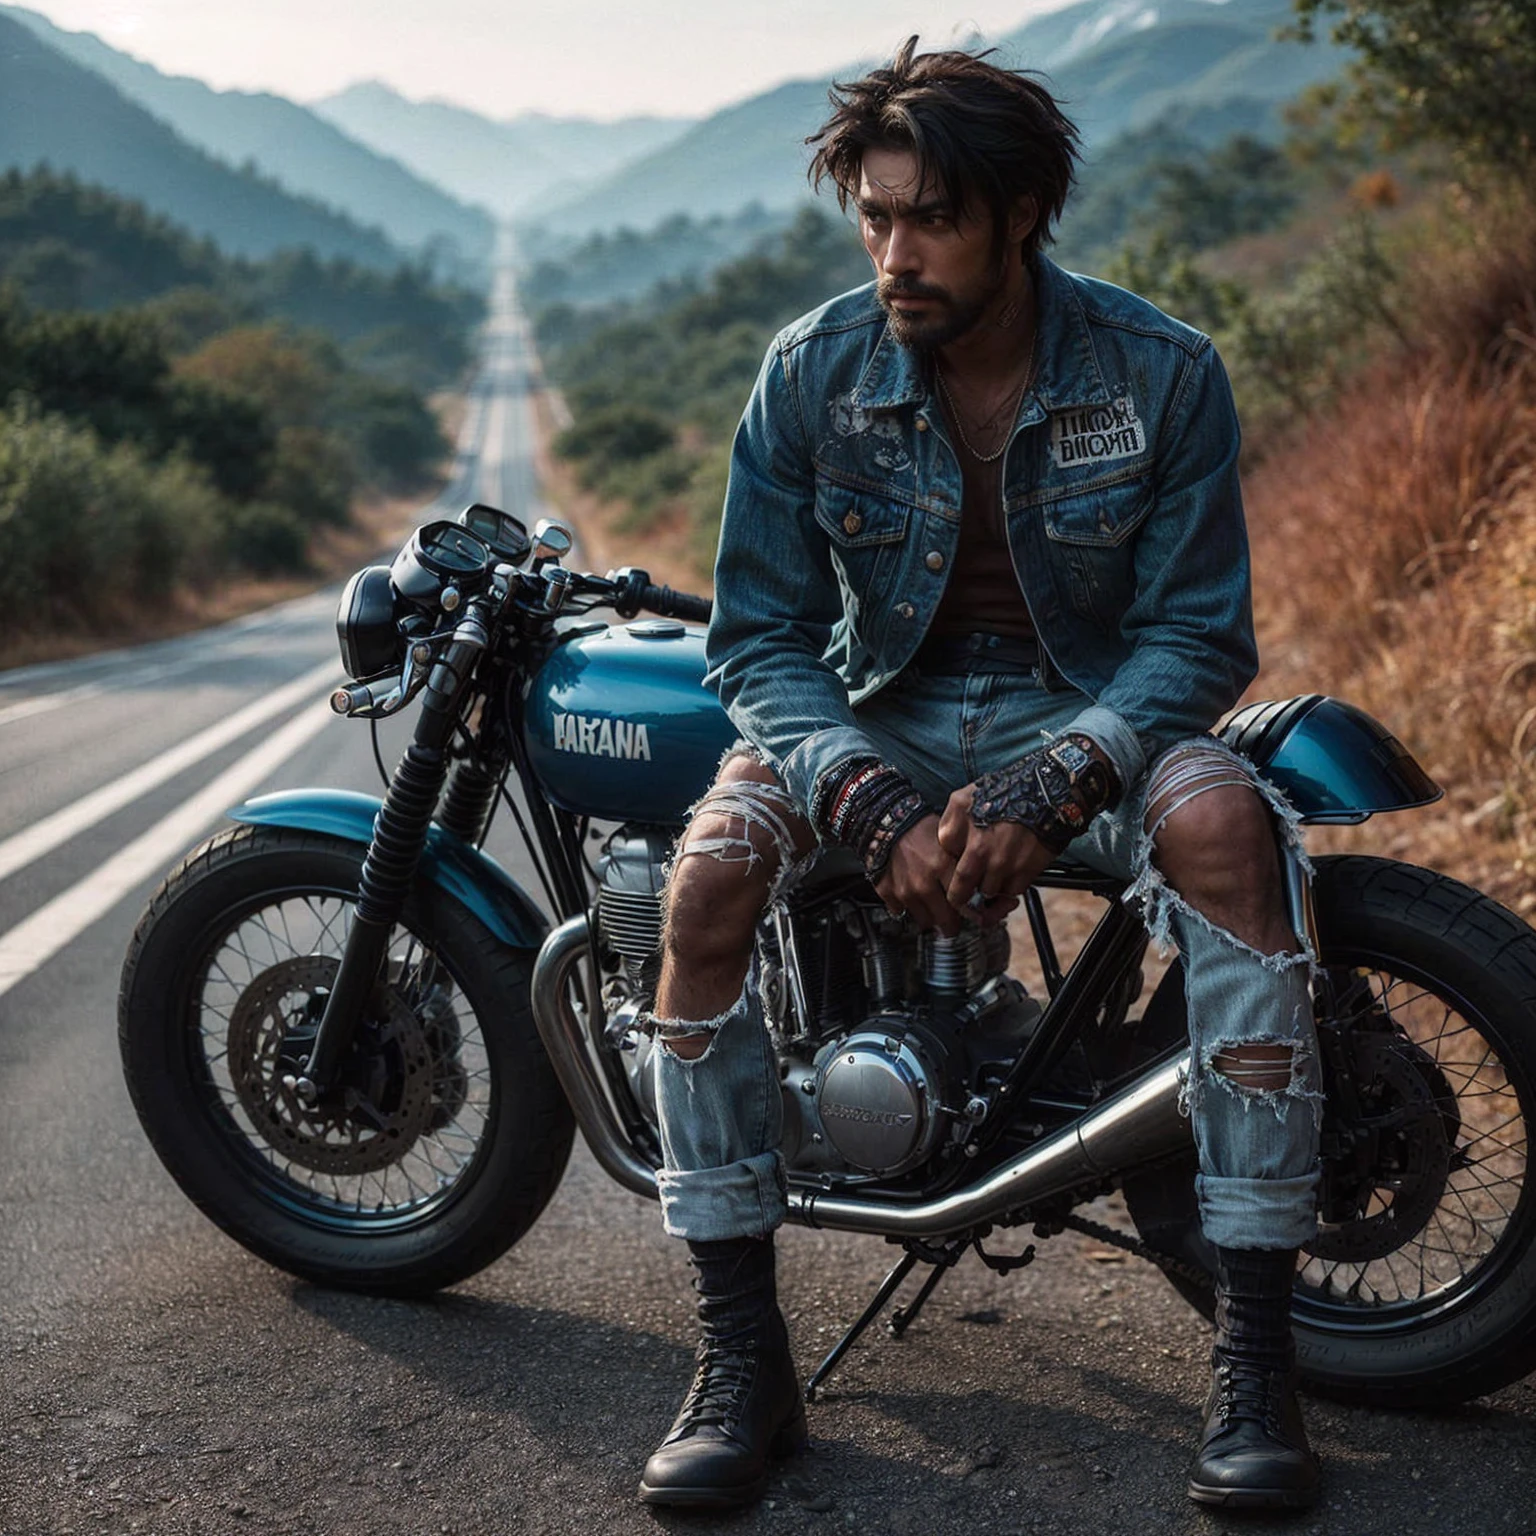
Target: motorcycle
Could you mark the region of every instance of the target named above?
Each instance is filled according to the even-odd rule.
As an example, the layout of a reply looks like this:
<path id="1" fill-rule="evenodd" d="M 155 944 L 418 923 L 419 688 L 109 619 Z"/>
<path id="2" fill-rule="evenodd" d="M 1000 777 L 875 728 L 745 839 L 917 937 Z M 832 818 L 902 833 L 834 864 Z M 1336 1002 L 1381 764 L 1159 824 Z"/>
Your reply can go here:
<path id="1" fill-rule="evenodd" d="M 664 869 L 679 826 L 736 733 L 702 682 L 705 600 L 659 587 L 632 567 L 600 577 L 568 568 L 569 531 L 481 506 L 415 530 L 391 564 L 362 569 L 346 586 L 336 623 L 348 683 L 331 700 L 339 715 L 376 721 L 420 701 L 413 738 L 378 798 L 313 788 L 255 798 L 170 873 L 139 921 L 123 969 L 118 1021 L 126 1080 L 143 1127 L 180 1187 L 229 1235 L 272 1264 L 313 1282 L 394 1296 L 428 1293 L 480 1271 L 527 1233 L 559 1184 L 578 1125 L 600 1166 L 625 1188 L 654 1197 L 659 1151 L 646 1007 L 656 979 Z M 1000 1233 L 1026 1225 L 1038 1239 L 1075 1229 L 1152 1259 L 1191 1303 L 1210 1314 L 1213 1256 L 1198 1232 L 1193 1139 L 1178 1100 L 1188 1063 L 1182 975 L 1175 961 L 1139 1012 L 1147 934 L 1117 884 L 1063 859 L 1024 898 L 1045 996 L 1011 978 L 1008 929 L 968 927 L 952 940 L 889 916 L 852 857 L 831 851 L 769 904 L 755 960 L 781 1079 L 791 1220 L 888 1238 L 904 1252 L 871 1303 L 810 1380 L 809 1395 L 920 1263 L 929 1267 L 915 1298 L 890 1318 L 899 1333 L 962 1255 L 1010 1270 L 1036 1251 L 997 1252 Z M 1293 1308 L 1300 1372 L 1314 1390 L 1365 1403 L 1436 1406 L 1494 1391 L 1536 1366 L 1536 1197 L 1527 1179 L 1528 1129 L 1536 1112 L 1536 933 L 1489 898 L 1437 872 L 1354 854 L 1289 866 L 1291 918 L 1316 948 L 1315 1007 L 1326 1090 L 1318 1232 L 1298 1263 Z M 1382 725 L 1344 702 L 1312 694 L 1241 709 L 1220 732 L 1281 789 L 1306 823 L 1343 823 L 1434 800 L 1441 791 Z M 1059 957 L 1040 890 L 1071 889 L 1103 899 L 1103 915 L 1069 967 Z M 512 815 L 543 889 L 549 915 L 481 846 L 499 808 Z M 1135 1235 L 1082 1214 L 1081 1206 L 1119 1189 Z"/>

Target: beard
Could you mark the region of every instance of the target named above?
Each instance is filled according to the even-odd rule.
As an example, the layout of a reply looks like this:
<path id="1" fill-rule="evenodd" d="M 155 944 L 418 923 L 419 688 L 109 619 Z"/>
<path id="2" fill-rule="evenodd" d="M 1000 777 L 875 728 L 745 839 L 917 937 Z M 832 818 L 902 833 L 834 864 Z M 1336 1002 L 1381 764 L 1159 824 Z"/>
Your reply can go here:
<path id="1" fill-rule="evenodd" d="M 912 279 L 880 277 L 877 286 L 877 298 L 887 314 L 889 331 L 900 344 L 919 352 L 931 352 L 961 338 L 974 328 L 1006 285 L 1006 269 L 1000 265 L 996 272 L 982 281 L 969 293 L 957 294 L 940 286 Z M 894 301 L 901 297 L 930 299 L 936 303 L 937 308 L 925 314 L 907 314 L 893 308 Z"/>

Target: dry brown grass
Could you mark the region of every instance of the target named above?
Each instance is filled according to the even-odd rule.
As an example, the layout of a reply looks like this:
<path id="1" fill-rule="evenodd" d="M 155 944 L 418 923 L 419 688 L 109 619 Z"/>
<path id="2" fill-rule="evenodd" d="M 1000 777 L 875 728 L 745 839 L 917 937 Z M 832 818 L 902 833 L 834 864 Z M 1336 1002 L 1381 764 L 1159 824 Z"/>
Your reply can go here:
<path id="1" fill-rule="evenodd" d="M 1333 406 L 1299 427 L 1247 482 L 1261 642 L 1266 664 L 1255 697 L 1315 690 L 1341 695 L 1383 719 L 1447 789 L 1446 803 L 1334 838 L 1440 867 L 1488 890 L 1525 913 L 1536 910 L 1536 439 L 1536 209 L 1492 209 L 1474 237 L 1426 255 L 1411 287 L 1413 350 L 1366 372 Z"/>

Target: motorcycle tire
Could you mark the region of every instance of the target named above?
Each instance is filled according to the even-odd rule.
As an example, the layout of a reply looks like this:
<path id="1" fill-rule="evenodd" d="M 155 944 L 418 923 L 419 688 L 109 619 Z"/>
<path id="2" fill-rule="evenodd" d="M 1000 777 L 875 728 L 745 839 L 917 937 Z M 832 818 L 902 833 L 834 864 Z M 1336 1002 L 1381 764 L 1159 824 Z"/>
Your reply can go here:
<path id="1" fill-rule="evenodd" d="M 1325 1170 L 1353 1180 L 1349 1216 L 1337 1211 L 1300 1256 L 1293 1306 L 1298 1366 L 1304 1383 L 1317 1394 L 1375 1406 L 1438 1407 L 1495 1392 L 1536 1368 L 1536 1191 L 1527 1175 L 1530 1129 L 1536 1122 L 1536 932 L 1498 903 L 1450 877 L 1400 862 L 1358 855 L 1319 858 L 1314 893 L 1321 964 L 1335 984 L 1340 1008 L 1368 1029 L 1353 1081 L 1381 1130 L 1370 1143 L 1376 1163 L 1363 1175 L 1325 1140 Z M 1193 1155 L 1128 1177 L 1123 1190 L 1132 1220 L 1151 1247 L 1213 1270 L 1213 1254 L 1199 1232 Z M 1185 1035 L 1183 970 L 1172 967 L 1143 1019 L 1145 1047 L 1163 1046 Z M 1173 1286 L 1209 1318 L 1214 1304 L 1210 1287 L 1170 1272 Z"/>
<path id="2" fill-rule="evenodd" d="M 574 1122 L 532 1022 L 529 995 L 532 954 L 501 945 L 463 906 L 433 886 L 415 887 L 390 938 L 389 961 L 341 1067 L 339 1087 L 320 1105 L 305 1105 L 288 1083 L 323 1007 L 352 915 L 364 851 L 356 844 L 293 829 L 241 826 L 214 837 L 180 862 L 152 898 L 131 940 L 119 991 L 119 1037 L 126 1080 L 138 1117 L 167 1170 L 204 1213 L 234 1239 L 276 1267 L 316 1284 L 392 1296 L 421 1295 L 455 1283 L 489 1265 L 529 1230 L 557 1187 L 572 1145 Z"/>

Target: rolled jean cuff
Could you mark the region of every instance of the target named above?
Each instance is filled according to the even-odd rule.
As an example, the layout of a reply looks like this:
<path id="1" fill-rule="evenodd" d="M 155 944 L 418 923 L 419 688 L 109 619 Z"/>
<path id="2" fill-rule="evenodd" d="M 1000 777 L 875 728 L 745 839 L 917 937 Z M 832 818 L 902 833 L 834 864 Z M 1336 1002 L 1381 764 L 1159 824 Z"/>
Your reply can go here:
<path id="1" fill-rule="evenodd" d="M 694 1241 L 719 1241 L 742 1237 L 764 1237 L 781 1225 L 787 1214 L 786 1186 L 782 1155 L 775 1149 L 720 1167 L 691 1170 L 658 1170 L 656 1177 L 666 1234 Z"/>
<path id="2" fill-rule="evenodd" d="M 1220 1247 L 1269 1250 L 1299 1248 L 1316 1235 L 1316 1198 L 1319 1175 L 1317 1170 L 1296 1177 L 1259 1179 L 1198 1175 L 1196 1185 L 1202 1231 L 1208 1241 Z"/>
<path id="3" fill-rule="evenodd" d="M 1098 745 L 1109 759 L 1119 780 L 1119 789 L 1122 796 L 1142 777 L 1148 766 L 1148 760 L 1135 731 L 1123 717 L 1115 711 L 1102 705 L 1091 705 L 1079 713 L 1061 734 L 1080 733 L 1086 735 Z"/>

